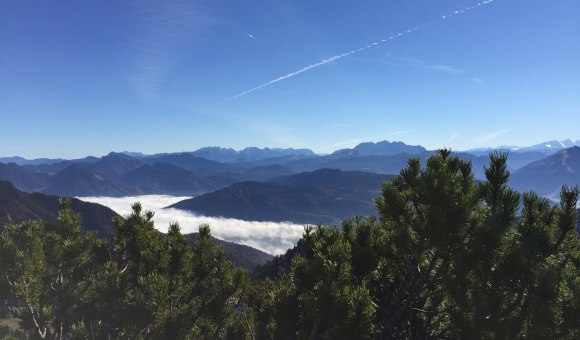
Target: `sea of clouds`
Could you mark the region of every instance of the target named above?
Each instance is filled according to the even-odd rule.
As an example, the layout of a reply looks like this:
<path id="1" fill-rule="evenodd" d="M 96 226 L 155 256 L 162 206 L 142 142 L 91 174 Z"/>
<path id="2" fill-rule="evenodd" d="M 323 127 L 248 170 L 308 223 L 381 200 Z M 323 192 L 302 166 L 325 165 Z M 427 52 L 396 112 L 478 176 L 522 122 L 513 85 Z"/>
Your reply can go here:
<path id="1" fill-rule="evenodd" d="M 84 201 L 97 203 L 108 207 L 123 216 L 130 215 L 132 203 L 140 202 L 144 210 L 149 210 L 155 213 L 154 218 L 155 227 L 162 232 L 167 232 L 170 223 L 177 222 L 183 233 L 197 232 L 200 225 L 206 223 L 210 225 L 212 236 L 220 239 L 250 246 L 273 255 L 283 254 L 288 249 L 294 246 L 304 231 L 304 226 L 287 222 L 268 222 L 248 221 L 228 218 L 200 216 L 187 211 L 165 207 L 192 197 L 184 197 L 164 195 L 141 195 L 143 196 L 119 197 L 76 197 Z"/>

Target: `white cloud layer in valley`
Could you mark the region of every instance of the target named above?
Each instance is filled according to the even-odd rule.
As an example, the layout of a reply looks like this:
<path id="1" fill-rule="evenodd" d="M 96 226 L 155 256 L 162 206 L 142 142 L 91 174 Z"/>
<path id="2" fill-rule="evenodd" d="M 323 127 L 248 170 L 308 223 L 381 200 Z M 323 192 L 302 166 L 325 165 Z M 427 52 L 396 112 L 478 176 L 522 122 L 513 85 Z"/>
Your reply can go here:
<path id="1" fill-rule="evenodd" d="M 168 206 L 191 197 L 181 197 L 165 195 L 145 195 L 141 196 L 121 197 L 76 197 L 84 201 L 97 203 L 108 207 L 123 216 L 130 215 L 132 203 L 140 202 L 144 210 L 149 210 L 155 212 L 154 219 L 155 227 L 162 232 L 166 232 L 170 224 L 174 222 L 179 223 L 182 233 L 188 233 L 197 232 L 200 224 L 206 223 L 210 225 L 212 236 L 220 239 L 250 246 L 274 255 L 282 254 L 294 245 L 302 235 L 305 226 L 286 222 L 267 222 L 247 221 L 228 218 L 199 216 L 187 211 L 171 208 L 163 209 Z"/>

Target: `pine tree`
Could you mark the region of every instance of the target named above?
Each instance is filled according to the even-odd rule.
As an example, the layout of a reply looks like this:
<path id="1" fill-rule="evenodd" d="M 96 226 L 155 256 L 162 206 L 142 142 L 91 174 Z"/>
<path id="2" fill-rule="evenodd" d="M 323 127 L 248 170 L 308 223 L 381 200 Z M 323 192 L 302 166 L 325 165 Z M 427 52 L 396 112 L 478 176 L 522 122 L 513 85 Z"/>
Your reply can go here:
<path id="1" fill-rule="evenodd" d="M 253 310 L 260 338 L 302 338 L 306 339 L 349 338 L 407 339 L 443 338 L 511 338 L 537 337 L 576 338 L 580 329 L 578 313 L 580 243 L 575 231 L 578 189 L 563 187 L 560 206 L 556 207 L 533 193 L 524 193 L 521 214 L 519 209 L 520 195 L 508 187 L 507 154 L 490 154 L 490 165 L 485 170 L 487 181 L 478 184 L 474 182 L 470 163 L 452 156 L 448 150 L 442 150 L 428 160 L 424 169 L 418 159 L 410 159 L 407 166 L 400 174 L 384 184 L 381 196 L 375 200 L 379 218 L 353 218 L 343 222 L 342 230 L 323 227 L 307 228 L 304 235 L 307 255 L 294 259 L 291 271 L 276 282 L 267 281 L 258 287 Z"/>
<path id="2" fill-rule="evenodd" d="M 57 223 L 34 221 L 6 226 L 0 237 L 0 253 L 3 284 L 9 286 L 10 306 L 14 312 L 23 319 L 23 327 L 33 330 L 41 339 L 61 339 L 67 336 L 73 326 L 80 318 L 77 311 L 82 303 L 79 297 L 83 295 L 88 284 L 86 278 L 91 269 L 94 257 L 93 248 L 96 241 L 96 234 L 83 231 L 80 216 L 72 211 L 69 200 L 62 200 Z M 24 308 L 17 310 L 13 308 L 23 303 Z"/>

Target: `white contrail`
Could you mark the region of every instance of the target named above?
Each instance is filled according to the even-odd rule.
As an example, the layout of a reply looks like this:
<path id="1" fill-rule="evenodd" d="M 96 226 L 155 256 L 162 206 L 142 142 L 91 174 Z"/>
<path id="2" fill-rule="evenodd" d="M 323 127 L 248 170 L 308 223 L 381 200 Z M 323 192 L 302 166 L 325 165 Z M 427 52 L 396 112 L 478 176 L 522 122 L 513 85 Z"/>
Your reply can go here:
<path id="1" fill-rule="evenodd" d="M 245 91 L 223 100 L 225 102 L 235 99 L 250 93 L 284 80 L 295 76 L 318 67 L 345 57 L 365 50 L 378 45 L 403 36 L 425 27 L 431 24 L 431 21 L 423 25 L 415 27 L 398 33 L 389 37 L 376 42 L 371 43 L 365 46 L 324 59 L 318 62 L 304 67 L 298 70 L 279 77 L 263 84 Z M 439 20 L 445 20 L 460 15 L 477 8 L 488 4 L 496 0 L 486 0 L 477 3 L 476 5 L 466 7 L 462 10 L 457 10 L 450 14 L 441 16 Z"/>
<path id="2" fill-rule="evenodd" d="M 298 70 L 279 77 L 275 79 L 251 89 L 247 90 L 243 92 L 228 98 L 224 100 L 224 102 L 232 100 L 247 94 L 281 81 L 292 77 L 323 65 L 342 58 L 362 51 L 392 39 L 401 37 L 405 34 L 410 33 L 414 31 L 419 29 L 419 27 L 415 27 L 415 28 L 407 30 L 398 34 L 382 40 L 380 42 L 376 42 L 363 47 L 324 59 L 314 64 L 309 65 L 302 68 Z"/>

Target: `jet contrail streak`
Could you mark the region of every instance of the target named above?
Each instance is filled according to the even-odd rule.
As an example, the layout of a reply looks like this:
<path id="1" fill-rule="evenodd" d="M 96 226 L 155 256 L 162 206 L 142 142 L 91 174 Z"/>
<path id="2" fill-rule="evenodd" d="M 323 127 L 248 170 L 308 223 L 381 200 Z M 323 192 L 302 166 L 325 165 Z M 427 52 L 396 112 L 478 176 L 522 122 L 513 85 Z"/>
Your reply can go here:
<path id="1" fill-rule="evenodd" d="M 253 92 L 308 71 L 334 61 L 368 49 L 378 45 L 403 36 L 425 27 L 431 24 L 429 21 L 428 23 L 400 32 L 389 37 L 376 42 L 371 43 L 365 46 L 324 59 L 318 62 L 304 67 L 298 70 L 279 77 L 270 81 L 235 95 L 224 100 L 221 102 L 227 102 Z M 441 16 L 439 20 L 446 20 L 456 16 L 461 15 L 467 12 L 495 1 L 496 0 L 487 0 L 476 3 L 476 5 L 466 7 L 462 10 L 457 10 L 450 14 Z"/>

